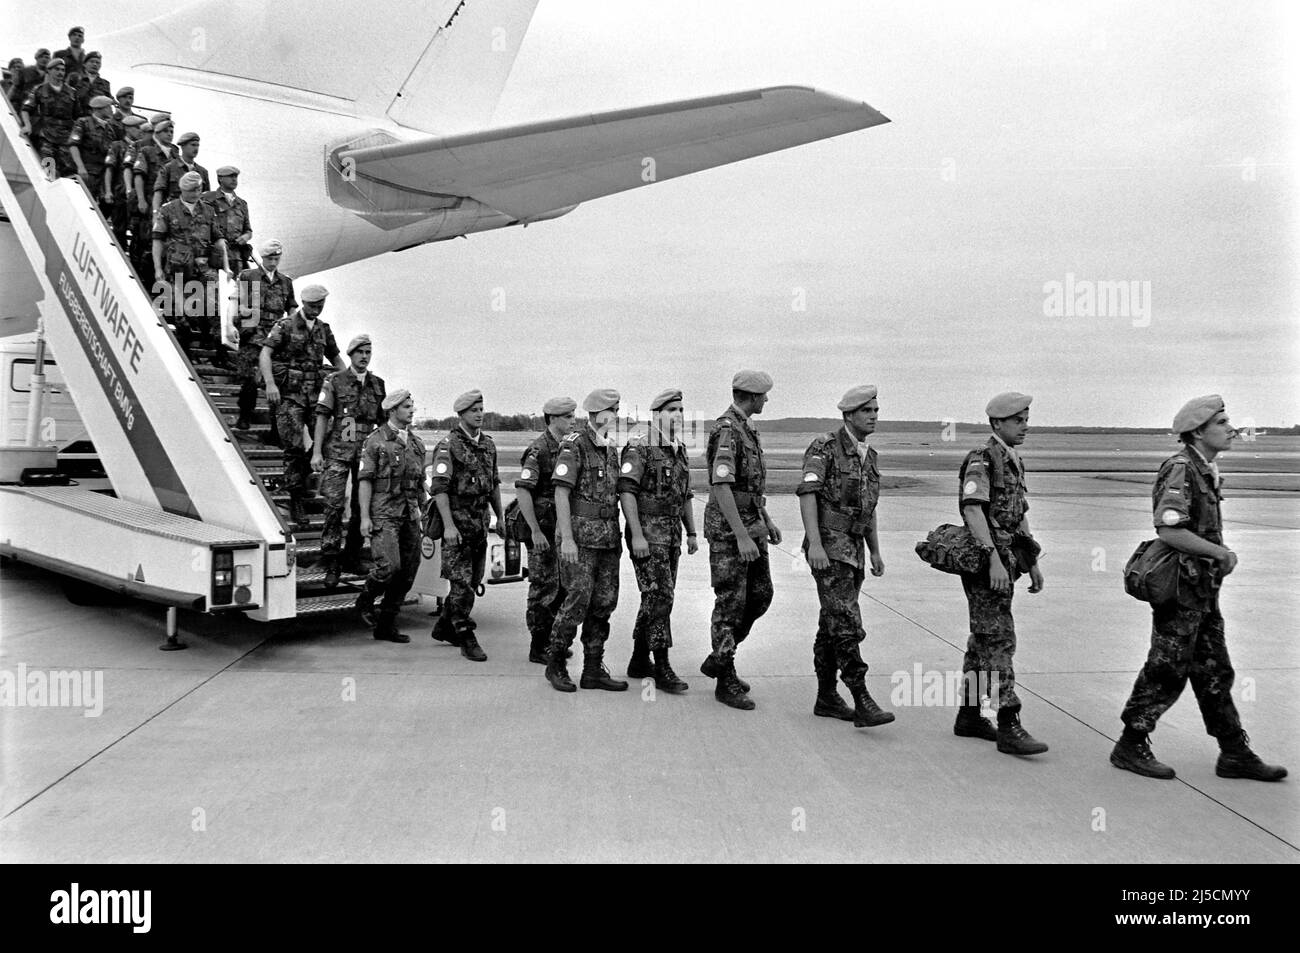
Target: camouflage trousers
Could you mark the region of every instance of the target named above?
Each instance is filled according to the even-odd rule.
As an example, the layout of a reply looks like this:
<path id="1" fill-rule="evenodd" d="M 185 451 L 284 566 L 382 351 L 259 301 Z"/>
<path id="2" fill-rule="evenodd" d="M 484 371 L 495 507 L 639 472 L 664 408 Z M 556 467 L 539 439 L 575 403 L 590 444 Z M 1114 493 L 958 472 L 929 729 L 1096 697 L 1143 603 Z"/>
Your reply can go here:
<path id="1" fill-rule="evenodd" d="M 164 275 L 157 276 L 153 288 L 154 300 L 164 318 L 176 327 L 178 339 L 187 350 L 195 340 L 217 343 L 221 341 L 221 315 L 218 297 L 218 282 L 214 272 L 190 264 L 174 265 L 164 261 Z"/>
<path id="2" fill-rule="evenodd" d="M 291 494 L 300 493 L 308 486 L 311 470 L 304 427 L 310 415 L 303 395 L 287 395 L 282 392 L 280 401 L 275 407 L 276 427 L 284 458 L 284 487 Z"/>
<path id="3" fill-rule="evenodd" d="M 996 674 L 998 690 L 997 709 L 1018 712 L 1022 706 L 1015 690 L 1015 677 L 1013 659 L 1016 647 L 1016 637 L 1011 607 L 1014 590 L 1014 583 L 1003 593 L 989 587 L 986 573 L 961 575 L 968 604 L 970 627 L 970 634 L 963 662 L 963 692 L 973 694 L 974 686 L 991 685 Z M 961 703 L 978 706 L 981 699 L 965 696 Z"/>
<path id="4" fill-rule="evenodd" d="M 469 538 L 462 534 L 460 542 L 456 545 L 442 545 L 441 577 L 449 581 L 449 593 L 443 600 L 440 626 L 459 634 L 472 633 L 477 625 L 471 617 L 476 598 L 476 590 L 482 582 L 485 569 L 487 546 L 487 537 Z"/>
<path id="5" fill-rule="evenodd" d="M 1176 702 L 1190 678 L 1208 735 L 1221 738 L 1241 731 L 1241 721 L 1231 694 L 1234 675 L 1226 644 L 1224 621 L 1216 603 L 1209 607 L 1191 608 L 1174 603 L 1153 607 L 1153 623 L 1149 655 L 1121 715 L 1124 724 L 1136 731 L 1149 732 L 1155 728 L 1157 720 Z"/>
<path id="6" fill-rule="evenodd" d="M 421 526 L 418 519 L 401 519 L 381 518 L 372 522 L 371 547 L 374 565 L 366 580 L 367 589 L 378 597 L 382 592 L 383 600 L 378 609 L 378 616 L 395 617 L 416 578 L 421 557 Z"/>
<path id="7" fill-rule="evenodd" d="M 649 555 L 644 558 L 631 557 L 641 599 L 633 630 L 633 642 L 646 644 L 652 650 L 669 649 L 673 643 L 671 632 L 671 612 L 673 607 L 681 546 L 674 547 L 651 544 Z"/>
<path id="8" fill-rule="evenodd" d="M 260 356 L 262 349 L 260 341 L 261 335 L 257 334 L 256 329 L 248 330 L 241 329 L 239 336 L 239 346 L 235 360 L 235 377 L 241 384 L 251 383 L 255 386 L 260 377 Z"/>
<path id="9" fill-rule="evenodd" d="M 861 657 L 859 646 L 865 637 L 859 602 L 859 593 L 865 577 L 863 569 L 833 559 L 826 570 L 811 570 L 817 587 L 820 605 L 817 631 L 813 648 L 813 663 L 818 679 L 833 682 L 838 671 L 845 685 L 851 688 L 863 685 L 868 666 Z"/>
<path id="10" fill-rule="evenodd" d="M 559 561 L 560 583 L 564 590 L 564 599 L 556 615 L 551 634 L 551 654 L 553 658 L 564 658 L 563 653 L 571 647 L 580 624 L 584 654 L 601 658 L 609 633 L 609 619 L 616 607 L 618 598 L 620 549 L 594 549 L 580 546 L 578 562 L 574 564 Z"/>
<path id="11" fill-rule="evenodd" d="M 734 656 L 739 644 L 747 638 L 755 622 L 765 614 L 773 598 L 767 542 L 763 539 L 756 540 L 761 555 L 750 563 L 743 562 L 734 538 L 709 539 L 711 584 L 715 594 L 715 602 L 711 618 L 712 655 L 720 662 L 725 662 Z"/>
<path id="12" fill-rule="evenodd" d="M 543 651 L 549 646 L 555 617 L 563 601 L 565 592 L 560 580 L 557 547 L 553 544 L 544 552 L 539 552 L 530 546 L 528 552 L 528 569 L 529 587 L 527 599 L 526 622 L 533 648 Z"/>
<path id="13" fill-rule="evenodd" d="M 344 564 L 355 563 L 360 559 L 361 546 L 359 493 L 357 491 L 358 459 L 348 461 L 328 460 L 320 479 L 319 493 L 324 506 L 324 521 L 321 533 L 321 557 L 328 559 L 338 559 L 341 550 Z M 346 544 L 344 544 L 344 522 L 343 517 L 345 506 L 349 511 L 346 532 Z M 347 492 L 351 477 L 351 493 Z"/>
<path id="14" fill-rule="evenodd" d="M 76 166 L 71 156 L 70 149 L 66 143 L 67 132 L 56 133 L 49 138 L 38 136 L 39 142 L 38 151 L 41 158 L 41 163 L 47 175 L 52 177 L 71 176 L 76 174 Z"/>

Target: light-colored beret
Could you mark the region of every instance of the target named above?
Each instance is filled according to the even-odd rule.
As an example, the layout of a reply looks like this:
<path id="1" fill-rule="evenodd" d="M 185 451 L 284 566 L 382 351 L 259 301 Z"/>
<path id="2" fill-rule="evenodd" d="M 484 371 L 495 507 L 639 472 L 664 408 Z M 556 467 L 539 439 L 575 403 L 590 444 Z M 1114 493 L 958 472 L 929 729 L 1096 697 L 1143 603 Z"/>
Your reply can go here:
<path id="1" fill-rule="evenodd" d="M 842 412 L 851 412 L 855 411 L 872 400 L 876 399 L 878 391 L 876 385 L 859 385 L 848 390 L 837 404 L 837 408 Z"/>
<path id="2" fill-rule="evenodd" d="M 1001 419 L 1013 416 L 1027 409 L 1030 405 L 1033 398 L 1029 395 L 1016 392 L 1005 392 L 996 396 L 989 401 L 986 407 L 986 415 L 993 419 Z"/>
<path id="3" fill-rule="evenodd" d="M 315 303 L 324 301 L 329 292 L 321 285 L 317 284 L 313 284 L 303 288 L 299 296 L 300 300 L 306 303 Z"/>
<path id="4" fill-rule="evenodd" d="M 483 395 L 479 390 L 475 389 L 463 393 L 457 396 L 453 404 L 454 411 L 459 414 L 465 411 L 477 403 L 483 400 Z"/>
<path id="5" fill-rule="evenodd" d="M 139 116 L 135 115 L 129 115 L 123 117 L 119 122 L 125 127 L 143 127 L 148 126 L 146 120 Z M 153 127 L 149 126 L 150 130 Z"/>
<path id="6" fill-rule="evenodd" d="M 773 380 L 767 373 L 760 371 L 747 369 L 739 371 L 733 376 L 732 389 L 749 393 L 766 394 L 773 386 Z"/>
<path id="7" fill-rule="evenodd" d="M 382 409 L 387 412 L 398 406 L 411 397 L 409 390 L 403 388 L 390 393 L 385 398 L 382 403 Z"/>
<path id="8" fill-rule="evenodd" d="M 109 107 L 113 105 L 113 100 L 107 96 L 102 95 L 98 95 L 91 98 L 88 103 L 89 108 L 93 109 L 98 108 Z"/>
<path id="9" fill-rule="evenodd" d="M 274 239 L 268 239 L 263 241 L 260 247 L 260 254 L 264 256 L 271 255 L 279 255 L 283 253 L 283 247 L 281 241 Z"/>
<path id="10" fill-rule="evenodd" d="M 190 189 L 202 187 L 202 178 L 198 172 L 187 172 L 180 177 L 178 186 L 182 189 Z"/>
<path id="11" fill-rule="evenodd" d="M 610 388 L 593 390 L 583 401 L 582 408 L 586 413 L 596 413 L 615 408 L 620 403 L 620 395 L 617 390 Z"/>
<path id="12" fill-rule="evenodd" d="M 370 346 L 372 343 L 370 336 L 364 333 L 356 336 L 348 342 L 345 353 L 349 355 L 359 347 L 364 346 Z"/>
<path id="13" fill-rule="evenodd" d="M 135 91 L 133 87 L 129 86 L 124 86 L 117 90 L 116 95 L 118 98 L 129 94 L 133 95 Z"/>
<path id="14" fill-rule="evenodd" d="M 237 176 L 240 174 L 240 170 L 236 167 L 227 165 L 221 167 L 216 170 L 216 174 L 218 177 L 227 176 Z"/>
<path id="15" fill-rule="evenodd" d="M 675 400 L 678 401 L 682 400 L 683 394 L 681 390 L 677 388 L 670 388 L 661 392 L 652 399 L 650 406 L 651 411 L 657 411 L 661 409 L 668 403 Z"/>
<path id="16" fill-rule="evenodd" d="M 161 112 L 150 115 L 150 122 L 156 126 L 165 121 L 170 121 L 170 114 L 164 112 Z"/>
<path id="17" fill-rule="evenodd" d="M 543 413 L 547 415 L 560 416 L 575 412 L 577 408 L 577 402 L 573 399 L 569 397 L 552 397 L 543 405 Z"/>
<path id="18" fill-rule="evenodd" d="M 1219 395 L 1215 394 L 1195 398 L 1184 405 L 1175 416 L 1173 422 L 1173 432 L 1179 434 L 1194 430 L 1213 418 L 1215 414 L 1225 410 L 1224 399 Z"/>

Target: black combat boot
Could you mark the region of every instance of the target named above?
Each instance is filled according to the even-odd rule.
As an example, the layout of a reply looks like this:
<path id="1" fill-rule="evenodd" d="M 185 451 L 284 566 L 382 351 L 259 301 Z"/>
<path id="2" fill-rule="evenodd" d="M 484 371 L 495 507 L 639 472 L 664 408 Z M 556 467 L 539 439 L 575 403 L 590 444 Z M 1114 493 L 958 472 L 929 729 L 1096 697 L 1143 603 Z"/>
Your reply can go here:
<path id="1" fill-rule="evenodd" d="M 895 714 L 881 709 L 871 696 L 866 688 L 864 681 L 848 686 L 855 702 L 853 717 L 855 727 L 875 727 L 890 723 L 895 720 Z"/>
<path id="2" fill-rule="evenodd" d="M 322 568 L 324 572 L 324 586 L 330 590 L 338 586 L 340 574 L 338 560 L 334 557 L 326 557 L 323 561 Z"/>
<path id="3" fill-rule="evenodd" d="M 600 689 L 610 691 L 625 691 L 628 687 L 628 683 L 624 681 L 613 679 L 603 663 L 603 655 L 585 655 L 583 670 L 579 683 L 580 687 L 584 689 Z"/>
<path id="4" fill-rule="evenodd" d="M 384 640 L 396 643 L 410 643 L 410 637 L 396 629 L 395 616 L 384 614 L 378 618 L 373 637 L 377 640 Z"/>
<path id="5" fill-rule="evenodd" d="M 1035 755 L 1049 751 L 1048 745 L 1038 741 L 1021 726 L 1018 711 L 1010 711 L 1006 709 L 998 709 L 997 748 L 999 752 L 1017 755 Z"/>
<path id="6" fill-rule="evenodd" d="M 577 691 L 577 687 L 572 681 L 568 672 L 566 661 L 562 654 L 552 650 L 545 674 L 547 679 L 558 692 L 573 693 Z"/>
<path id="7" fill-rule="evenodd" d="M 366 586 L 358 596 L 354 606 L 365 623 L 370 626 L 376 626 L 376 620 L 374 606 L 376 599 L 383 587 L 377 587 L 368 580 Z"/>
<path id="8" fill-rule="evenodd" d="M 1280 781 L 1288 775 L 1286 767 L 1264 763 L 1250 748 L 1249 739 L 1244 730 L 1231 735 L 1219 738 L 1221 751 L 1216 764 L 1216 775 L 1225 778 L 1248 779 L 1263 781 Z"/>
<path id="9" fill-rule="evenodd" d="M 486 654 L 478 643 L 474 633 L 474 629 L 469 626 L 461 630 L 459 645 L 463 656 L 471 661 L 482 662 L 487 660 Z"/>
<path id="10" fill-rule="evenodd" d="M 549 651 L 547 642 L 533 638 L 530 642 L 530 647 L 528 656 L 528 660 L 533 663 L 545 664 L 549 665 Z"/>
<path id="11" fill-rule="evenodd" d="M 1125 727 L 1121 737 L 1110 754 L 1110 763 L 1114 766 L 1147 777 L 1166 780 L 1175 778 L 1176 774 L 1173 768 L 1158 761 L 1150 749 L 1147 733 Z"/>
<path id="12" fill-rule="evenodd" d="M 626 674 L 629 679 L 640 679 L 655 675 L 654 668 L 651 662 L 649 645 L 644 639 L 634 636 L 634 643 L 633 652 L 628 664 Z"/>
<path id="13" fill-rule="evenodd" d="M 756 706 L 743 689 L 735 673 L 734 663 L 729 657 L 723 665 L 715 687 L 715 699 L 730 707 L 740 710 L 753 710 Z"/>
<path id="14" fill-rule="evenodd" d="M 239 413 L 238 419 L 233 429 L 244 431 L 251 429 L 253 413 L 256 409 L 257 395 L 257 386 L 255 381 L 244 381 L 241 386 L 237 401 Z"/>
<path id="15" fill-rule="evenodd" d="M 295 530 L 303 530 L 309 522 L 300 491 L 289 491 L 289 521 Z"/>
<path id="16" fill-rule="evenodd" d="M 673 694 L 679 694 L 688 690 L 689 685 L 675 674 L 669 662 L 669 652 L 668 648 L 654 650 L 654 659 L 653 676 L 656 686 L 661 690 Z M 631 675 L 631 666 L 629 666 L 629 675 Z"/>
<path id="17" fill-rule="evenodd" d="M 997 728 L 987 719 L 982 716 L 980 707 L 976 705 L 963 705 L 959 707 L 953 729 L 954 736 L 963 737 L 968 737 L 981 739 L 989 741 L 997 741 L 998 735 Z"/>
<path id="18" fill-rule="evenodd" d="M 436 640 L 459 646 L 462 638 L 445 615 L 440 615 L 432 628 L 431 637 Z"/>
<path id="19" fill-rule="evenodd" d="M 732 676 L 735 680 L 736 686 L 742 693 L 747 694 L 750 690 L 750 685 L 735 673 L 734 664 L 734 657 L 725 664 L 717 660 L 713 655 L 709 655 L 700 666 L 701 673 L 711 678 L 719 678 L 726 667 L 730 667 Z"/>
<path id="20" fill-rule="evenodd" d="M 838 693 L 835 674 L 832 672 L 829 676 L 818 674 L 818 691 L 814 707 L 814 715 L 848 721 L 854 721 L 854 711 Z"/>

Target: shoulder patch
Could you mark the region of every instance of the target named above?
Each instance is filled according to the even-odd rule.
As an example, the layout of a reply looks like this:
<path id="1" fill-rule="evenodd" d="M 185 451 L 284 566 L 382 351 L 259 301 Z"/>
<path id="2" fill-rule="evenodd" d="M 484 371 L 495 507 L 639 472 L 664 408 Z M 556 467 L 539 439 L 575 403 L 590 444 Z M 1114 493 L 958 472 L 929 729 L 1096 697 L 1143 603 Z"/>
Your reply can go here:
<path id="1" fill-rule="evenodd" d="M 565 476 L 569 471 L 569 466 L 565 463 L 559 463 L 555 469 L 555 474 L 559 476 Z"/>
<path id="2" fill-rule="evenodd" d="M 532 478 L 532 470 L 528 467 L 522 467 L 520 474 L 520 479 L 527 480 Z"/>
<path id="3" fill-rule="evenodd" d="M 975 481 L 967 481 L 963 488 L 964 492 L 968 494 L 974 493 L 977 489 L 977 485 Z"/>
<path id="4" fill-rule="evenodd" d="M 809 472 L 804 474 L 803 478 L 803 482 L 816 482 L 820 479 L 816 473 Z"/>
<path id="5" fill-rule="evenodd" d="M 1166 509 L 1162 514 L 1162 523 L 1167 526 L 1175 526 L 1182 520 L 1182 516 L 1175 510 L 1171 509 Z"/>
<path id="6" fill-rule="evenodd" d="M 718 477 L 726 477 L 731 473 L 730 468 L 726 463 L 716 465 L 715 472 Z"/>

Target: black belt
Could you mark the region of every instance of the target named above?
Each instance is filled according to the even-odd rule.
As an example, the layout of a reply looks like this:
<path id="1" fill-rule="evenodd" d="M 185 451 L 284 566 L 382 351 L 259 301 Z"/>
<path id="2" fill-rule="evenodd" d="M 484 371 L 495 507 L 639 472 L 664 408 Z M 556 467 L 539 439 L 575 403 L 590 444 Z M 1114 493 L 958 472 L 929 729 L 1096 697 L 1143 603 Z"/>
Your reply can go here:
<path id="1" fill-rule="evenodd" d="M 618 506 L 610 504 L 600 504 L 583 500 L 577 500 L 573 511 L 576 516 L 591 518 L 608 519 L 616 519 L 618 512 Z"/>
<path id="2" fill-rule="evenodd" d="M 865 536 L 869 525 L 869 519 L 861 517 L 854 517 L 839 511 L 825 509 L 819 515 L 820 526 L 832 530 L 848 533 L 855 536 Z"/>
<path id="3" fill-rule="evenodd" d="M 638 500 L 638 513 L 642 515 L 661 516 L 680 516 L 683 511 L 683 504 L 651 499 Z"/>

